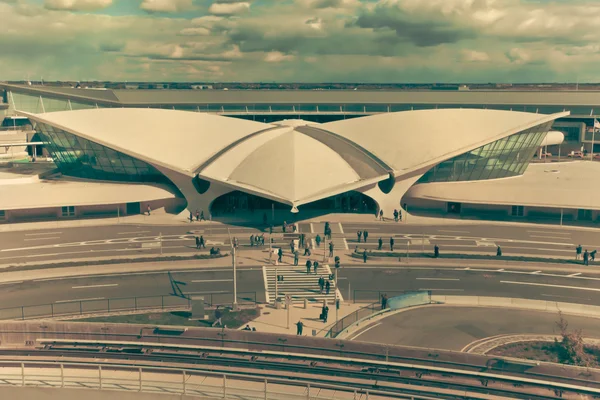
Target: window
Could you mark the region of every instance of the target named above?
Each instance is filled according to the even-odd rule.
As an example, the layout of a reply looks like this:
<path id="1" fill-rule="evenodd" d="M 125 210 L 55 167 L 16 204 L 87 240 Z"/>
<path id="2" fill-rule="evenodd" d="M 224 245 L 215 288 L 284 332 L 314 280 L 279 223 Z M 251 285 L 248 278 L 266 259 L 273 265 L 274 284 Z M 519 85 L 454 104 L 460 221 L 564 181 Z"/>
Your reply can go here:
<path id="1" fill-rule="evenodd" d="M 0 210 L 0 220 L 4 220 L 6 216 L 5 212 L 4 210 Z"/>
<path id="2" fill-rule="evenodd" d="M 524 206 L 520 206 L 514 205 L 512 207 L 511 215 L 520 217 L 524 216 Z"/>
<path id="3" fill-rule="evenodd" d="M 62 216 L 65 217 L 74 217 L 75 215 L 75 207 L 73 206 L 63 206 L 62 209 Z"/>

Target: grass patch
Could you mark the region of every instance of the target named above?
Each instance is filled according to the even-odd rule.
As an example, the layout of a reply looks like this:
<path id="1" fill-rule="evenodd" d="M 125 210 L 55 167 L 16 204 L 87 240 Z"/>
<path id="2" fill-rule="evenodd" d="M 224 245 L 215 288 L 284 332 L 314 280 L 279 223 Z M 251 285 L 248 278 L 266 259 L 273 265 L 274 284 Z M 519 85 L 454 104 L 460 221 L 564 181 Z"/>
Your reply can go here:
<path id="1" fill-rule="evenodd" d="M 458 259 L 512 261 L 527 262 L 556 263 L 559 264 L 584 265 L 582 261 L 571 259 L 564 259 L 535 257 L 513 256 L 502 256 L 498 257 L 494 254 L 487 255 L 483 254 L 469 254 L 447 253 L 441 253 L 438 259 Z M 375 258 L 406 258 L 406 252 L 398 251 L 367 251 L 368 258 L 372 257 Z M 409 254 L 409 258 L 421 258 L 430 259 L 434 258 L 432 253 L 411 252 Z M 351 256 L 357 259 L 363 259 L 362 251 L 357 252 L 353 252 Z"/>
<path id="2" fill-rule="evenodd" d="M 522 342 L 503 345 L 495 348 L 486 354 L 488 355 L 492 355 L 517 358 L 546 362 L 560 363 L 560 348 L 553 342 L 547 342 L 533 341 L 531 342 Z M 593 361 L 592 367 L 596 367 L 600 366 L 600 348 L 592 346 L 585 346 L 585 352 L 592 356 Z"/>
<path id="3" fill-rule="evenodd" d="M 129 324 L 158 325 L 172 325 L 198 327 L 210 327 L 214 321 L 214 311 L 207 309 L 208 320 L 190 320 L 192 312 L 178 311 L 159 313 L 139 314 L 98 317 L 82 319 L 76 321 L 87 322 L 120 323 Z M 237 311 L 233 311 L 229 309 L 222 309 L 222 322 L 229 328 L 237 328 L 245 325 L 260 316 L 260 307 L 244 309 Z"/>

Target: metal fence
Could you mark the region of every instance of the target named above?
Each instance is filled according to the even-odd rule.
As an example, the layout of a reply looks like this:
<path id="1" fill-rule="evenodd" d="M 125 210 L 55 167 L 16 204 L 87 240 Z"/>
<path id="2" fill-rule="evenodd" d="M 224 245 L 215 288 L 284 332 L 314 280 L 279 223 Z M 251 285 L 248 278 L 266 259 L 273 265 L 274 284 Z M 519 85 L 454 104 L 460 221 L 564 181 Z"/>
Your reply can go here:
<path id="1" fill-rule="evenodd" d="M 355 289 L 352 293 L 352 302 L 355 303 L 360 302 L 358 303 L 364 302 L 381 301 L 383 295 L 387 294 L 388 298 L 390 298 L 408 293 L 410 291 L 385 291 L 363 290 L 359 290 Z"/>
<path id="2" fill-rule="evenodd" d="M 341 319 L 335 324 L 332 327 L 329 331 L 326 336 L 329 337 L 335 337 L 346 328 L 354 323 L 375 313 L 382 310 L 381 304 L 379 301 L 366 306 L 361 308 Z"/>
<path id="3" fill-rule="evenodd" d="M 122 298 L 77 300 L 36 305 L 13 307 L 0 309 L 0 320 L 20 320 L 91 315 L 98 314 L 110 314 L 122 312 L 133 312 L 147 310 L 174 310 L 191 309 L 191 303 L 194 298 L 184 298 L 171 295 L 158 295 L 156 296 L 130 297 Z M 204 302 L 207 307 L 213 307 L 217 305 L 232 305 L 232 293 L 208 293 L 196 295 L 204 298 Z M 238 304 L 242 305 L 257 304 L 256 292 L 238 292 Z"/>

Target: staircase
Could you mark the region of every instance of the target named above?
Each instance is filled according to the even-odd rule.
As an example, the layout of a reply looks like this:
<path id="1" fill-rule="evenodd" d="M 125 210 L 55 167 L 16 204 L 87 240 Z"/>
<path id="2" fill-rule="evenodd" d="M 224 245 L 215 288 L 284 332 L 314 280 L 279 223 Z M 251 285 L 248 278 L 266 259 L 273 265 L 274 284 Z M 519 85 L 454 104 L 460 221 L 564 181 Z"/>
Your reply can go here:
<path id="1" fill-rule="evenodd" d="M 337 255 L 337 253 L 349 249 L 348 244 L 345 238 L 345 234 L 343 233 L 343 229 L 340 223 L 330 222 L 330 226 L 332 234 L 332 241 L 334 245 L 334 254 Z M 322 237 L 321 245 L 322 247 L 324 242 L 327 247 L 330 241 L 330 240 L 325 239 L 324 232 L 324 223 L 317 222 L 312 224 L 311 222 L 312 228 L 315 233 L 310 236 L 314 238 L 318 233 Z M 315 244 L 313 238 L 313 247 Z M 328 246 L 327 248 L 327 254 L 328 252 Z"/>
<path id="2" fill-rule="evenodd" d="M 335 292 L 336 288 L 333 280 L 330 281 L 331 287 L 329 295 L 325 295 L 325 290 L 321 295 L 318 280 L 321 275 L 326 281 L 332 272 L 329 265 L 320 264 L 317 275 L 313 273 L 307 274 L 305 265 L 297 266 L 291 266 L 287 265 L 277 266 L 263 266 L 263 274 L 265 277 L 267 285 L 267 303 L 275 303 L 276 289 L 277 284 L 277 296 L 284 300 L 286 294 L 292 296 L 292 301 L 296 303 L 302 302 L 306 299 L 311 302 L 320 302 L 324 300 L 330 302 L 335 300 Z M 276 275 L 283 275 L 284 281 L 277 282 Z M 343 300 L 338 290 L 338 299 Z"/>

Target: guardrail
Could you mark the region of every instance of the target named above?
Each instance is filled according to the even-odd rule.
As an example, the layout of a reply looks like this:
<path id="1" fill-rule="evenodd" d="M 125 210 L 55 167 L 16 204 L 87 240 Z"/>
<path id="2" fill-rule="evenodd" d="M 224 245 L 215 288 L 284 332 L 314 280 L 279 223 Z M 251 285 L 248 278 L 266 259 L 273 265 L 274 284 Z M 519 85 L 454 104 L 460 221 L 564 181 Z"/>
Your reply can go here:
<path id="1" fill-rule="evenodd" d="M 191 309 L 191 299 L 168 295 L 150 296 L 81 300 L 54 302 L 56 303 L 4 308 L 0 309 L 0 320 L 21 320 L 62 317 L 85 316 L 97 314 L 110 314 L 126 312 L 134 312 L 146 310 L 172 310 Z M 206 306 L 211 307 L 218 305 L 227 305 L 232 303 L 232 293 L 198 293 L 197 296 L 202 296 Z M 238 304 L 257 304 L 256 292 L 238 292 Z"/>
<path id="2" fill-rule="evenodd" d="M 248 374 L 218 373 L 179 368 L 141 367 L 122 365 L 112 367 L 97 363 L 75 363 L 34 361 L 30 363 L 10 361 L 0 361 L 0 385 L 20 386 L 24 387 L 83 388 L 101 390 L 112 390 L 153 393 L 168 393 L 217 398 L 238 397 L 248 399 L 333 399 L 335 392 L 346 392 L 355 399 L 363 396 L 367 399 L 370 394 L 401 398 L 427 399 L 427 397 L 404 396 L 380 390 L 367 390 L 350 388 L 345 386 L 311 382 L 302 380 L 289 380 L 278 378 L 266 378 Z M 291 393 L 289 386 L 294 386 L 302 388 L 298 393 Z M 11 373 L 2 371 L 4 368 L 15 371 Z M 96 370 L 92 375 L 90 369 Z M 328 391 L 331 395 L 325 395 Z"/>

